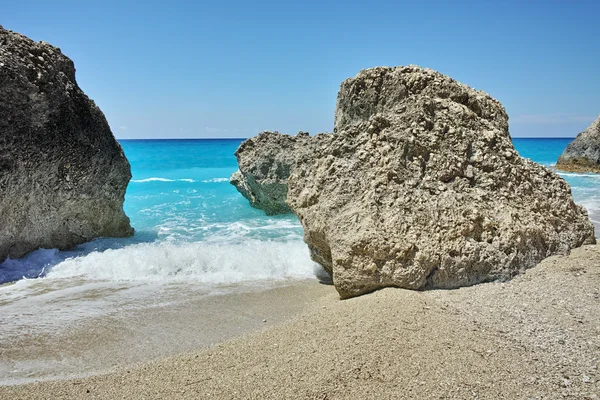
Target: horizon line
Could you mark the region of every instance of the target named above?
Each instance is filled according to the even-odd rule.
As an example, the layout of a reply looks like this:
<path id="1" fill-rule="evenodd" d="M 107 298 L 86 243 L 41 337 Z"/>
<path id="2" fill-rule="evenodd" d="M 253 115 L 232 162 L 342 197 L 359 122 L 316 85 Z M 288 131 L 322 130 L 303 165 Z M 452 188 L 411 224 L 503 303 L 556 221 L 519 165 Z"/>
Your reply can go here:
<path id="1" fill-rule="evenodd" d="M 119 141 L 124 140 L 172 140 L 247 140 L 253 137 L 222 137 L 224 138 L 216 137 L 192 137 L 172 138 L 114 138 Z M 568 137 L 551 137 L 521 136 L 511 137 L 511 139 L 575 139 L 576 136 Z M 294 136 L 293 134 L 289 136 Z"/>

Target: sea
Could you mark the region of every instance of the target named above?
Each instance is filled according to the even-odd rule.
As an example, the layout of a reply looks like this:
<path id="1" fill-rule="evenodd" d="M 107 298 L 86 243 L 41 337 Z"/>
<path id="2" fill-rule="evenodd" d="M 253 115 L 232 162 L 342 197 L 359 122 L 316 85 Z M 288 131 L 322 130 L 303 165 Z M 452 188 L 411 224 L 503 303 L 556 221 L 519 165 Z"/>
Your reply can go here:
<path id="1" fill-rule="evenodd" d="M 7 349 L 28 338 L 61 336 L 91 321 L 112 318 L 132 330 L 126 321 L 142 309 L 185 306 L 189 299 L 243 291 L 255 291 L 312 279 L 323 271 L 310 260 L 300 223 L 294 215 L 269 216 L 251 207 L 229 182 L 229 177 L 238 168 L 234 153 L 243 139 L 197 139 L 193 140 L 120 140 L 134 175 L 127 189 L 124 208 L 136 232 L 133 237 L 124 239 L 100 238 L 67 251 L 40 248 L 22 259 L 8 260 L 0 264 L 0 384 L 20 382 L 27 377 L 39 377 L 40 365 L 26 359 L 12 360 Z M 587 208 L 594 223 L 600 222 L 600 175 L 558 172 L 571 186 L 575 201 Z M 551 168 L 572 138 L 536 139 L 514 138 L 514 145 L 522 156 Z"/>

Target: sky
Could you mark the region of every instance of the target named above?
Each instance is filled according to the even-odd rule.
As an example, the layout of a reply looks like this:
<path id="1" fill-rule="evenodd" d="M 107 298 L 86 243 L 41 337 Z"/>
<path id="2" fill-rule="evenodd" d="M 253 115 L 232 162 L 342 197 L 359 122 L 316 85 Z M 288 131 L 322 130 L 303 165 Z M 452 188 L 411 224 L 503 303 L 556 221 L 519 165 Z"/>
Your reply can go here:
<path id="1" fill-rule="evenodd" d="M 44 40 L 58 47 L 76 63 L 78 85 L 102 108 L 117 138 L 197 138 L 250 137 L 265 129 L 291 133 L 301 130 L 313 133 L 332 131 L 336 98 L 340 83 L 366 67 L 416 64 L 437 70 L 475 88 L 484 90 L 503 103 L 509 115 L 512 137 L 572 137 L 587 127 L 600 113 L 600 42 L 598 32 L 599 0 L 409 1 L 259 1 L 82 1 L 0 0 L 0 25 L 38 40 Z"/>

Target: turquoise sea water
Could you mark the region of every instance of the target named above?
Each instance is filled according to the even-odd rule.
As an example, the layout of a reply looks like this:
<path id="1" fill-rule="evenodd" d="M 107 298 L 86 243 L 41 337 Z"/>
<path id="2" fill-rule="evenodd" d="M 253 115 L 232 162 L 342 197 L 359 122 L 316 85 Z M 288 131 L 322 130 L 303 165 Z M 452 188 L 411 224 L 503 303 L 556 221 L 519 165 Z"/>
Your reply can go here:
<path id="1" fill-rule="evenodd" d="M 19 280 L 23 278 L 78 276 L 84 278 L 122 281 L 133 280 L 193 280 L 210 283 L 226 283 L 267 279 L 311 276 L 314 267 L 302 242 L 302 228 L 293 215 L 268 217 L 259 210 L 252 208 L 227 180 L 237 168 L 234 152 L 243 139 L 205 139 L 201 140 L 122 140 L 121 144 L 131 164 L 133 176 L 126 193 L 125 210 L 136 230 L 135 237 L 126 239 L 100 239 L 63 253 L 53 249 L 37 251 L 22 260 L 9 260 L 0 266 L 0 283 Z M 551 168 L 571 139 L 555 139 L 513 139 L 515 147 L 521 155 Z M 587 207 L 594 221 L 600 212 L 600 176 L 593 174 L 579 174 L 559 173 L 571 184 L 575 200 Z"/>
<path id="2" fill-rule="evenodd" d="M 29 332 L 49 329 L 118 310 L 155 306 L 160 302 L 177 302 L 179 298 L 199 293 L 207 295 L 225 290 L 241 290 L 269 283 L 313 278 L 318 267 L 310 260 L 308 250 L 302 239 L 302 228 L 294 215 L 267 217 L 259 210 L 253 209 L 227 180 L 237 168 L 234 152 L 241 140 L 122 140 L 122 145 L 132 167 L 132 178 L 126 194 L 125 210 L 136 230 L 135 237 L 124 239 L 98 239 L 69 251 L 50 249 L 39 250 L 20 260 L 9 260 L 0 265 L 0 283 L 13 282 L 0 287 L 0 339 L 18 335 L 25 329 Z M 515 146 L 521 155 L 551 167 L 571 139 L 514 139 Z M 592 174 L 560 174 L 571 184 L 576 201 L 586 206 L 595 221 L 600 211 L 600 176 Z"/>
<path id="3" fill-rule="evenodd" d="M 8 371 L 2 371 L 2 344 L 9 345 L 23 335 L 56 335 L 73 325 L 92 323 L 100 318 L 110 317 L 125 322 L 131 313 L 167 305 L 182 306 L 199 297 L 236 291 L 258 290 L 304 279 L 314 279 L 316 266 L 310 259 L 308 250 L 302 239 L 302 228 L 294 215 L 267 217 L 259 210 L 253 209 L 229 182 L 229 177 L 237 168 L 234 152 L 242 140 L 202 140 L 126 141 L 121 142 L 132 167 L 132 179 L 127 190 L 124 208 L 137 232 L 131 239 L 98 239 L 68 251 L 40 249 L 19 260 L 8 260 L 0 265 L 0 283 L 13 282 L 0 286 L 0 385 L 3 375 L 21 377 L 31 368 L 16 366 Z"/>
<path id="4" fill-rule="evenodd" d="M 234 154 L 242 139 L 228 140 L 126 140 L 120 141 L 132 167 L 132 178 L 127 190 L 124 209 L 136 231 L 134 238 L 122 239 L 100 239 L 83 245 L 72 251 L 42 250 L 33 253 L 24 259 L 5 262 L 0 269 L 0 282 L 14 281 L 23 277 L 32 278 L 40 276 L 51 278 L 76 276 L 93 279 L 124 281 L 163 280 L 191 280 L 209 283 L 227 283 L 268 279 L 312 276 L 313 268 L 302 240 L 302 230 L 294 215 L 267 217 L 259 210 L 252 208 L 229 182 L 229 176 L 238 168 Z"/>
<path id="5" fill-rule="evenodd" d="M 600 233 L 600 174 L 578 173 L 568 173 L 557 171 L 559 175 L 567 181 L 572 189 L 572 193 L 576 202 L 586 207 L 592 221 L 596 227 L 596 236 L 598 237 Z M 570 138 L 513 138 L 513 144 L 522 157 L 528 158 L 538 163 L 551 168 L 555 166 L 556 161 L 565 148 L 574 139 Z"/>
<path id="6" fill-rule="evenodd" d="M 259 210 L 249 207 L 248 203 L 229 183 L 229 177 L 238 168 L 234 153 L 242 139 L 225 140 L 176 140 L 120 141 L 131 164 L 133 177 L 127 192 L 125 210 L 136 230 L 144 235 L 156 236 L 160 240 L 183 241 L 213 241 L 239 242 L 243 239 L 282 240 L 301 237 L 301 233 L 294 217 L 267 217 Z"/>

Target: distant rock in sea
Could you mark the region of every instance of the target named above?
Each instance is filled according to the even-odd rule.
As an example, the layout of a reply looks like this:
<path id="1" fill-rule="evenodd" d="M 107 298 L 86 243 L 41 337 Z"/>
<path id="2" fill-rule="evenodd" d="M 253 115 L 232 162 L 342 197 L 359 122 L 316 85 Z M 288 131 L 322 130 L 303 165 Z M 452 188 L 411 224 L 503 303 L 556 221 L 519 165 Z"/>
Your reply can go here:
<path id="1" fill-rule="evenodd" d="M 508 130 L 508 116 L 500 103 L 484 92 L 475 90 L 435 71 L 410 65 L 406 67 L 379 67 L 365 70 L 342 83 L 337 102 L 334 134 L 317 136 L 308 142 L 308 151 L 302 150 L 299 156 L 289 154 L 297 147 L 280 145 L 292 140 L 272 135 L 251 139 L 240 147 L 237 157 L 246 160 L 240 164 L 241 175 L 248 175 L 247 166 L 265 166 L 264 171 L 271 170 L 277 154 L 286 153 L 292 168 L 285 173 L 288 192 L 270 201 L 284 201 L 300 219 L 312 258 L 332 274 L 334 285 L 343 299 L 389 286 L 413 289 L 454 288 L 497 279 L 507 279 L 551 255 L 568 253 L 571 248 L 594 242 L 594 228 L 584 208 L 574 203 L 568 184 L 552 171 L 519 156 L 513 146 Z M 244 146 L 251 142 L 251 152 Z"/>
<path id="2" fill-rule="evenodd" d="M 556 165 L 557 169 L 569 172 L 591 172 L 600 173 L 600 116 L 583 132 L 579 133 L 577 137 L 570 143 L 559 158 Z"/>
<path id="3" fill-rule="evenodd" d="M 0 262 L 7 257 L 18 258 L 37 248 L 68 248 L 101 236 L 124 237 L 134 234 L 129 221 L 123 210 L 125 190 L 131 177 L 130 166 L 120 146 L 113 135 L 103 113 L 83 92 L 76 83 L 74 63 L 57 48 L 43 42 L 35 42 L 20 34 L 0 27 Z"/>
<path id="4" fill-rule="evenodd" d="M 305 154 L 311 141 L 310 136 L 305 132 L 300 132 L 295 136 L 286 135 L 275 132 L 264 131 L 257 136 L 244 141 L 235 153 L 240 169 L 231 176 L 230 181 L 245 198 L 249 200 L 251 206 L 264 210 L 267 215 L 292 213 L 286 202 L 288 188 L 287 183 L 291 170 L 300 158 L 307 158 Z"/>

